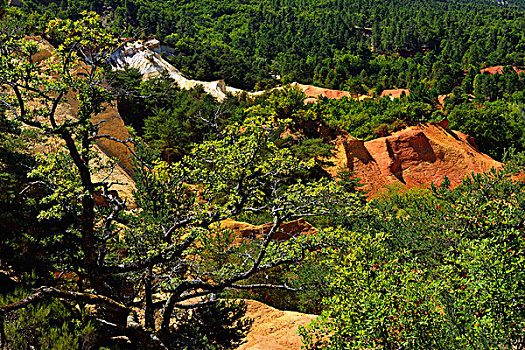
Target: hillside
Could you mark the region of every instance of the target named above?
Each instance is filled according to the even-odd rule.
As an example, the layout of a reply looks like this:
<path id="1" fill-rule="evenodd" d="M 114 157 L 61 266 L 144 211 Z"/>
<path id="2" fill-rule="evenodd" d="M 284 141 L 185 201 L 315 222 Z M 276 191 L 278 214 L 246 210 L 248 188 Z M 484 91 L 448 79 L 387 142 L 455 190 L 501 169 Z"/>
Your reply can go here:
<path id="1" fill-rule="evenodd" d="M 525 338 L 525 180 L 525 74 L 523 0 L 499 2 L 418 0 L 370 1 L 253 0 L 213 1 L 75 0 L 57 1 L 0 1 L 0 280 L 0 349 L 134 350 L 271 349 L 340 350 L 521 349 Z"/>
<path id="2" fill-rule="evenodd" d="M 492 168 L 500 168 L 501 164 L 478 150 L 472 138 L 449 128 L 447 121 L 439 123 L 422 124 L 405 129 L 388 136 L 365 142 L 361 141 L 343 133 L 333 141 L 336 147 L 336 152 L 331 160 L 335 165 L 327 170 L 335 177 L 339 168 L 351 170 L 356 177 L 360 178 L 365 190 L 369 191 L 372 195 L 382 190 L 386 187 L 397 184 L 410 188 L 416 186 L 427 186 L 432 183 L 439 185 L 446 176 L 450 180 L 452 188 L 459 185 L 464 177 L 472 173 L 486 172 Z"/>
<path id="3" fill-rule="evenodd" d="M 406 88 L 430 76 L 432 84 L 451 90 L 450 78 L 457 80 L 462 71 L 455 63 L 498 65 L 502 63 L 523 65 L 523 58 L 520 49 L 524 43 L 521 34 L 523 22 L 524 5 L 522 1 L 509 1 L 502 4 L 492 1 L 445 1 L 423 0 L 414 1 L 398 0 L 391 2 L 357 0 L 347 1 L 300 1 L 296 0 L 232 1 L 142 1 L 96 0 L 88 2 L 70 0 L 50 8 L 48 1 L 32 1 L 33 7 L 52 17 L 76 18 L 82 10 L 96 10 L 113 29 L 125 37 L 134 36 L 137 29 L 145 34 L 167 42 L 175 48 L 171 59 L 184 74 L 200 81 L 225 80 L 227 85 L 248 90 L 260 90 L 267 85 L 296 82 L 343 90 L 344 85 L 361 89 L 354 82 L 381 90 L 395 87 Z M 422 53 L 433 53 L 423 64 Z M 432 69 L 435 63 L 441 65 L 444 69 Z M 383 59 L 374 56 L 379 54 L 387 56 Z M 388 80 L 378 79 L 386 75 Z M 413 65 L 415 61 L 422 66 Z"/>
<path id="4" fill-rule="evenodd" d="M 190 79 L 186 78 L 179 70 L 171 65 L 163 56 L 173 54 L 173 47 L 161 43 L 155 39 L 150 39 L 143 42 L 142 41 L 128 42 L 122 46 L 109 57 L 110 64 L 114 70 L 123 70 L 127 68 L 137 69 L 142 75 L 144 80 L 166 74 L 176 82 L 181 89 L 191 89 L 197 86 L 202 86 L 205 92 L 206 92 L 221 102 L 226 98 L 227 94 L 238 96 L 242 93 L 249 97 L 259 96 L 272 90 L 265 91 L 249 92 L 226 85 L 224 80 L 220 80 L 209 82 Z M 319 96 L 338 99 L 345 97 L 351 97 L 350 93 L 346 91 L 333 90 L 295 82 L 289 85 L 295 87 L 304 92 L 307 97 L 312 99 L 307 102 L 312 102 Z"/>
<path id="5" fill-rule="evenodd" d="M 408 188 L 416 186 L 427 186 L 431 183 L 440 184 L 446 175 L 454 187 L 460 184 L 463 178 L 471 173 L 478 173 L 501 167 L 501 163 L 480 152 L 472 137 L 450 129 L 448 121 L 439 123 L 421 124 L 397 132 L 389 136 L 365 142 L 356 139 L 344 132 L 320 131 L 331 135 L 324 141 L 335 145 L 335 154 L 329 161 L 336 165 L 326 169 L 334 178 L 340 168 L 350 170 L 366 186 L 362 188 L 372 195 L 394 184 L 404 185 Z M 162 57 L 160 53 L 168 53 L 169 47 L 161 48 L 158 41 L 152 39 L 147 42 L 128 43 L 110 57 L 114 69 L 121 69 L 125 66 L 138 69 L 145 79 L 159 75 L 165 71 L 184 89 L 190 89 L 197 85 L 202 85 L 205 91 L 221 101 L 226 97 L 226 93 L 238 94 L 243 91 L 225 86 L 223 81 L 205 82 L 188 79 Z M 103 113 L 94 117 L 93 122 L 105 120 L 104 131 L 117 138 L 127 137 L 127 132 L 115 109 L 108 109 Z M 325 97 L 331 99 L 338 99 L 351 96 L 348 92 L 325 89 L 308 85 L 294 83 L 290 85 L 304 92 L 307 98 Z M 102 149 L 113 157 L 122 158 L 126 169 L 130 170 L 126 159 L 127 149 L 119 150 L 124 147 L 110 140 L 101 145 Z M 257 96 L 264 92 L 246 94 Z M 158 52 L 152 51 L 156 48 Z"/>

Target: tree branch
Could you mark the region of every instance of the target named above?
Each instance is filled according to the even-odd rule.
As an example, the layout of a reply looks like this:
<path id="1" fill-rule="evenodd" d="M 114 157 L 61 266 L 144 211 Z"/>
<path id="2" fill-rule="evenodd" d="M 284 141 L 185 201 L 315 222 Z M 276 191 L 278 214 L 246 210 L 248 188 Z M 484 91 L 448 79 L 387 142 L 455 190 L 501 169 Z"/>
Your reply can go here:
<path id="1" fill-rule="evenodd" d="M 296 292 L 302 290 L 301 288 L 293 288 L 289 286 L 286 284 L 279 285 L 269 284 L 251 284 L 245 285 L 237 284 L 233 284 L 228 288 L 235 289 L 252 289 L 259 288 L 278 289 L 282 289 L 284 290 Z"/>
<path id="2" fill-rule="evenodd" d="M 105 296 L 88 293 L 73 292 L 61 290 L 56 288 L 43 286 L 37 289 L 34 293 L 19 301 L 9 304 L 0 307 L 0 315 L 4 315 L 8 312 L 24 308 L 30 305 L 37 303 L 42 300 L 49 298 L 56 298 L 96 305 L 106 306 L 124 313 L 124 312 L 128 313 L 132 311 L 124 305 Z"/>

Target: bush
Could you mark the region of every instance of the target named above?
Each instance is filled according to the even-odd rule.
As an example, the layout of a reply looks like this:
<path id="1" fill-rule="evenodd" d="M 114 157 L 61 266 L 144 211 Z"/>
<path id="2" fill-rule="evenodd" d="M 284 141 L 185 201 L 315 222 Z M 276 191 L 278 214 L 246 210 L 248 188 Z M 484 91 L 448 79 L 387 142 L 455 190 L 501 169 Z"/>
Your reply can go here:
<path id="1" fill-rule="evenodd" d="M 327 245 L 317 256 L 317 260 L 332 266 L 326 277 L 333 292 L 323 303 L 325 310 L 319 319 L 300 331 L 307 349 L 361 349 L 365 348 L 384 349 L 449 349 L 512 348 L 519 347 L 525 337 L 525 286 L 522 282 L 525 275 L 525 237 L 523 237 L 525 209 L 525 184 L 512 178 L 517 171 L 523 171 L 523 167 L 512 164 L 504 169 L 467 177 L 457 189 L 451 191 L 446 183 L 430 192 L 395 193 L 371 203 L 361 214 L 347 219 L 342 229 L 325 231 L 320 239 Z"/>

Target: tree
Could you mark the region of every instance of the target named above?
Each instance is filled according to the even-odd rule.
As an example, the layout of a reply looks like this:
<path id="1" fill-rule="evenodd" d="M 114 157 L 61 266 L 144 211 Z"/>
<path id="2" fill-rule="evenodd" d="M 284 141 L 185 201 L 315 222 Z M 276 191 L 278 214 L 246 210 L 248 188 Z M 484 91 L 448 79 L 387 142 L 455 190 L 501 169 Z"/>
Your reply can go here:
<path id="1" fill-rule="evenodd" d="M 506 149 L 513 148 L 520 152 L 525 149 L 525 145 L 523 139 L 523 128 L 524 122 L 523 113 L 519 104 L 509 103 L 501 100 L 493 102 L 486 101 L 480 108 L 474 109 L 467 103 L 457 106 L 450 112 L 449 117 L 451 127 L 459 130 L 473 137 L 481 151 L 498 160 L 502 159 Z"/>
<path id="2" fill-rule="evenodd" d="M 158 160 L 141 141 L 135 144 L 135 202 L 141 210 L 129 211 L 122 200 L 110 190 L 111 184 L 107 179 L 96 181 L 93 174 L 98 171 L 111 171 L 111 164 L 100 164 L 94 151 L 95 140 L 112 137 L 98 133 L 98 125 L 92 125 L 91 116 L 100 112 L 111 97 L 104 84 L 101 65 L 116 43 L 112 36 L 101 27 L 99 17 L 85 12 L 79 21 L 63 20 L 50 23 L 50 34 L 62 43 L 55 52 L 55 58 L 41 66 L 31 61 L 36 45 L 16 35 L 3 33 L 1 38 L 0 83 L 5 92 L 0 101 L 9 108 L 11 117 L 63 142 L 63 149 L 39 156 L 38 166 L 30 173 L 50 190 L 42 200 L 48 207 L 39 214 L 40 219 L 66 220 L 67 226 L 61 233 L 61 239 L 75 243 L 78 251 L 65 253 L 64 262 L 54 267 L 78 282 L 53 286 L 42 284 L 21 300 L 0 306 L 1 317 L 49 300 L 59 299 L 71 305 L 94 305 L 90 315 L 112 340 L 129 339 L 145 348 L 166 349 L 181 343 L 174 320 L 179 312 L 215 304 L 220 293 L 226 289 L 273 288 L 290 289 L 287 284 L 245 284 L 249 278 L 270 269 L 302 260 L 310 248 L 300 236 L 277 242 L 274 238 L 282 222 L 302 217 L 336 214 L 352 208 L 355 195 L 349 195 L 334 182 L 324 179 L 305 183 L 293 175 L 312 166 L 314 162 L 297 160 L 289 149 L 281 149 L 272 141 L 289 120 L 276 115 L 251 114 L 244 122 L 227 126 L 217 138 L 194 146 L 189 155 L 172 164 Z M 238 216 L 244 212 L 264 213 L 273 219 L 269 230 L 249 239 L 234 237 L 231 231 L 221 229 L 220 221 Z M 64 120 L 57 119 L 57 109 L 68 93 L 78 99 L 78 116 Z M 96 205 L 95 196 L 102 198 L 104 205 Z M 2 346 L 9 341 L 1 337 Z M 127 144 L 129 140 L 115 140 Z"/>
<path id="3" fill-rule="evenodd" d="M 5 10 L 7 6 L 8 5 L 7 0 L 0 0 L 0 18 L 2 18 L 5 12 Z"/>
<path id="4" fill-rule="evenodd" d="M 326 310 L 316 322 L 301 331 L 307 348 L 352 349 L 370 348 L 385 349 L 405 348 L 410 349 L 432 348 L 453 349 L 503 348 L 522 347 L 525 340 L 523 302 L 524 286 L 521 280 L 525 271 L 521 262 L 525 257 L 525 241 L 523 237 L 524 183 L 512 177 L 523 170 L 523 156 L 501 169 L 465 178 L 462 185 L 451 191 L 446 183 L 430 192 L 396 193 L 373 203 L 360 215 L 349 218 L 344 226 L 356 233 L 349 234 L 343 230 L 326 231 L 321 238 L 326 244 L 326 250 L 319 252 L 319 257 L 329 257 L 333 267 L 327 277 L 333 292 L 325 301 Z"/>

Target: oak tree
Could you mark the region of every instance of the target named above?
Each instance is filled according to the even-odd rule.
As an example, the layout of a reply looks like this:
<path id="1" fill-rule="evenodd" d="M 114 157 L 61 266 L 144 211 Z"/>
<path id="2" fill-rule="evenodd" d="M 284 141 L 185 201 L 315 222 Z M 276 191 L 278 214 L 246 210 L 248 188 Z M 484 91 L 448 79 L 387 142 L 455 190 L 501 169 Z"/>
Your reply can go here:
<path id="1" fill-rule="evenodd" d="M 95 149 L 96 140 L 109 139 L 129 145 L 132 140 L 119 140 L 99 132 L 99 124 L 92 124 L 91 117 L 99 113 L 112 98 L 103 77 L 105 59 L 117 45 L 115 38 L 101 26 L 99 17 L 85 12 L 79 21 L 62 20 L 50 22 L 49 32 L 60 44 L 46 63 L 33 62 L 32 56 L 37 50 L 35 44 L 13 32 L 1 34 L 0 79 L 2 104 L 7 107 L 11 118 L 58 140 L 63 146 L 54 151 L 39 155 L 37 165 L 30 175 L 48 190 L 41 202 L 47 206 L 39 215 L 39 219 L 64 219 L 68 224 L 57 238 L 75 245 L 76 251 L 67 250 L 53 267 L 76 283 L 36 285 L 29 295 L 0 307 L 1 316 L 50 300 L 61 300 L 69 305 L 94 305 L 89 314 L 111 342 L 130 341 L 144 348 L 167 349 L 181 345 L 182 323 L 175 321 L 187 310 L 215 305 L 220 293 L 227 289 L 270 288 L 290 289 L 286 283 L 275 285 L 262 283 L 252 284 L 246 282 L 251 277 L 276 267 L 301 261 L 312 248 L 304 237 L 297 235 L 281 241 L 274 239 L 285 221 L 317 215 L 334 215 L 352 208 L 356 195 L 349 195 L 332 180 L 303 181 L 296 175 L 313 166 L 316 161 L 297 159 L 288 148 L 281 149 L 272 141 L 289 120 L 250 111 L 244 122 L 227 126 L 215 139 L 194 145 L 190 153 L 178 162 L 169 164 L 147 151 L 148 147 L 138 140 L 133 149 L 136 210 L 129 210 L 124 201 L 111 190 L 112 183 L 106 177 L 98 182 L 94 173 L 110 169 L 115 164 L 101 162 Z M 237 217 L 244 212 L 263 213 L 272 219 L 268 229 L 252 237 L 238 237 L 221 227 L 221 221 Z M 76 100 L 79 112 L 73 117 L 59 118 L 57 111 L 66 98 Z M 245 329 L 245 324 L 230 318 L 235 329 Z M 0 331 L 2 346 L 9 346 L 9 342 Z M 104 205 L 96 205 L 95 196 L 103 200 Z"/>

